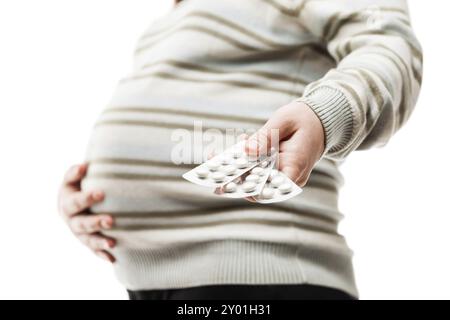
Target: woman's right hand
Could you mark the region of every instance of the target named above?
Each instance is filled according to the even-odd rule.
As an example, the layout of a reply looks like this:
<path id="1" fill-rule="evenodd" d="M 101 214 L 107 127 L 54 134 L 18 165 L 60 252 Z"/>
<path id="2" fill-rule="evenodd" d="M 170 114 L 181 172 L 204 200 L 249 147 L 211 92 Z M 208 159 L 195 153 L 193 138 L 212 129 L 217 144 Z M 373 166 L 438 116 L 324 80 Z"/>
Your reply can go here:
<path id="1" fill-rule="evenodd" d="M 88 191 L 81 191 L 81 181 L 86 174 L 87 170 L 87 164 L 82 164 L 71 167 L 66 173 L 63 182 L 59 190 L 58 201 L 58 211 L 66 223 L 77 238 L 97 255 L 102 258 L 114 264 L 115 258 L 108 250 L 113 248 L 117 244 L 115 240 L 100 233 L 105 230 L 111 229 L 114 223 L 113 217 L 109 215 L 94 215 L 89 212 L 90 207 L 96 203 L 103 201 L 104 197 L 104 193 L 100 190 Z"/>

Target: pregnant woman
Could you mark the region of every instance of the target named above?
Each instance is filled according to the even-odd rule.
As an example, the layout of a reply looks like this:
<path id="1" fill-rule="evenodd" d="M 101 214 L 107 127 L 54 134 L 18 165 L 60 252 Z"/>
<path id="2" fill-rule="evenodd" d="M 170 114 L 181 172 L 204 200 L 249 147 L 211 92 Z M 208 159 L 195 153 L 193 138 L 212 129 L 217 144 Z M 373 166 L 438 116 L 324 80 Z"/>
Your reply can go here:
<path id="1" fill-rule="evenodd" d="M 337 229 L 342 216 L 338 209 L 338 189 L 343 184 L 338 166 L 352 151 L 383 145 L 409 118 L 417 99 L 421 81 L 422 65 L 421 47 L 412 31 L 406 1 L 400 0 L 183 0 L 172 11 L 151 25 L 138 42 L 133 72 L 120 81 L 111 101 L 96 123 L 87 153 L 87 162 L 69 169 L 60 192 L 59 208 L 74 234 L 96 253 L 112 262 L 118 278 L 133 299 L 273 298 L 278 299 L 353 299 L 358 297 L 352 266 L 352 252 Z M 175 143 L 171 137 L 176 128 L 191 132 L 200 120 L 204 129 L 256 129 L 247 144 L 247 152 L 254 152 L 275 142 L 280 143 L 280 169 L 305 190 L 302 194 L 288 201 L 270 205 L 221 198 L 182 179 L 181 175 L 196 164 L 175 164 L 171 157 Z M 272 141 L 268 132 L 279 129 L 279 141 Z"/>

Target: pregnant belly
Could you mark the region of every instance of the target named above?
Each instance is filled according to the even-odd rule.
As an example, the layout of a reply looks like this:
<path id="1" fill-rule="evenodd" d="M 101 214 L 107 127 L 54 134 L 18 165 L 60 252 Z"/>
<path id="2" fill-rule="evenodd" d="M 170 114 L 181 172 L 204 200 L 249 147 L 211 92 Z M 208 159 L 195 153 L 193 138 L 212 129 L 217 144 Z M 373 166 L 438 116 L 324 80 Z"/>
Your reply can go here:
<path id="1" fill-rule="evenodd" d="M 203 208 L 221 201 L 215 196 L 211 195 L 209 191 L 186 182 L 181 176 L 195 165 L 191 156 L 183 157 L 189 163 L 174 164 L 172 152 L 181 141 L 172 141 L 173 128 L 139 125 L 108 124 L 96 126 L 94 130 L 87 149 L 88 173 L 82 184 L 83 189 L 93 189 L 100 188 L 106 192 L 106 200 L 93 208 L 94 212 L 106 211 L 115 214 L 122 214 L 140 212 L 158 212 L 176 210 L 193 210 Z"/>
<path id="2" fill-rule="evenodd" d="M 118 240 L 118 248 L 145 248 L 166 246 L 175 243 L 182 243 L 234 238 L 235 239 L 261 240 L 279 242 L 295 242 L 298 230 L 324 231 L 334 233 L 336 226 L 336 209 L 331 206 L 329 212 L 320 209 L 316 214 L 313 206 L 303 200 L 316 195 L 315 189 L 305 190 L 303 197 L 275 205 L 263 205 L 253 204 L 241 199 L 228 199 L 212 194 L 208 188 L 199 187 L 184 180 L 181 175 L 195 164 L 173 164 L 172 159 L 172 152 L 179 141 L 172 141 L 174 126 L 167 125 L 164 121 L 157 122 L 147 121 L 133 122 L 127 121 L 118 122 L 100 120 L 94 130 L 87 149 L 88 173 L 82 184 L 83 190 L 103 190 L 106 196 L 103 202 L 94 206 L 91 211 L 95 214 L 107 213 L 115 217 L 115 228 L 105 233 Z M 334 203 L 334 193 L 330 193 L 330 203 Z M 325 198 L 321 192 L 322 206 L 325 206 Z M 329 216 L 324 218 L 323 211 Z"/>
<path id="3" fill-rule="evenodd" d="M 158 239 L 168 238 L 181 229 L 186 230 L 186 226 L 193 223 L 207 224 L 220 217 L 221 213 L 233 208 L 238 209 L 249 205 L 243 201 L 236 202 L 213 195 L 210 190 L 192 184 L 181 178 L 182 174 L 192 168 L 194 164 L 173 164 L 171 154 L 176 143 L 171 138 L 173 128 L 139 125 L 108 124 L 96 126 L 91 137 L 87 150 L 87 160 L 89 164 L 88 174 L 82 182 L 82 190 L 103 190 L 106 196 L 103 202 L 94 206 L 91 211 L 95 214 L 106 213 L 115 217 L 116 229 L 107 233 L 118 239 L 122 246 L 144 246 L 155 245 L 149 234 L 158 235 Z M 189 240 L 189 236 L 185 233 L 185 241 Z"/>
<path id="4" fill-rule="evenodd" d="M 175 111 L 168 108 L 160 109 L 130 107 L 106 109 L 97 122 L 87 148 L 88 174 L 83 184 L 83 188 L 102 188 L 107 193 L 105 202 L 92 209 L 97 212 L 103 210 L 122 213 L 140 211 L 194 210 L 210 206 L 220 200 L 202 188 L 198 188 L 182 179 L 182 174 L 201 162 L 212 149 L 216 150 L 224 147 L 222 133 L 226 130 L 239 128 L 244 129 L 257 128 L 258 124 L 242 118 L 232 118 L 218 114 L 206 116 L 199 111 L 186 110 L 182 109 Z M 214 128 L 215 132 L 205 132 L 210 128 Z M 234 142 L 226 140 L 228 145 Z"/>

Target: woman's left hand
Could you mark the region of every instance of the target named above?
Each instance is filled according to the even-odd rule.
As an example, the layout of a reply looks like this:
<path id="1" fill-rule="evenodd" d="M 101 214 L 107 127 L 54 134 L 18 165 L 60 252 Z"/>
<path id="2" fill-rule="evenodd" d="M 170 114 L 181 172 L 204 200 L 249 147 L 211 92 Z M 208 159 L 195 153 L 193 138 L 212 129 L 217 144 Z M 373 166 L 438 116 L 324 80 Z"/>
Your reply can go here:
<path id="1" fill-rule="evenodd" d="M 286 174 L 289 178 L 302 187 L 307 183 L 310 174 L 315 164 L 321 157 L 324 151 L 325 141 L 325 136 L 322 123 L 312 109 L 307 105 L 301 102 L 294 101 L 278 109 L 262 128 L 249 138 L 246 144 L 246 152 L 250 155 L 257 155 L 265 153 L 272 147 L 279 143 L 279 169 Z M 276 138 L 280 141 L 271 141 Z"/>

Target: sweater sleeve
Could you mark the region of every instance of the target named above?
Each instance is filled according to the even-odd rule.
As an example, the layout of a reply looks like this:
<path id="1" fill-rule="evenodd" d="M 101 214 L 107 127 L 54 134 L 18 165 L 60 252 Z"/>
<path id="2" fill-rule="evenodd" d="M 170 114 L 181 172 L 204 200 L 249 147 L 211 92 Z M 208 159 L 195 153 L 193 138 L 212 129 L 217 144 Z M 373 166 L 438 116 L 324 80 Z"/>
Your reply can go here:
<path id="1" fill-rule="evenodd" d="M 354 150 L 384 145 L 389 139 L 408 119 L 415 105 L 420 89 L 422 70 L 422 54 L 420 45 L 412 31 L 406 2 L 401 0 L 306 0 L 299 16 L 309 30 L 322 40 L 329 53 L 337 61 L 337 66 L 320 79 L 308 85 L 302 97 L 297 100 L 305 103 L 313 109 L 322 122 L 326 137 L 325 157 L 341 160 Z"/>

